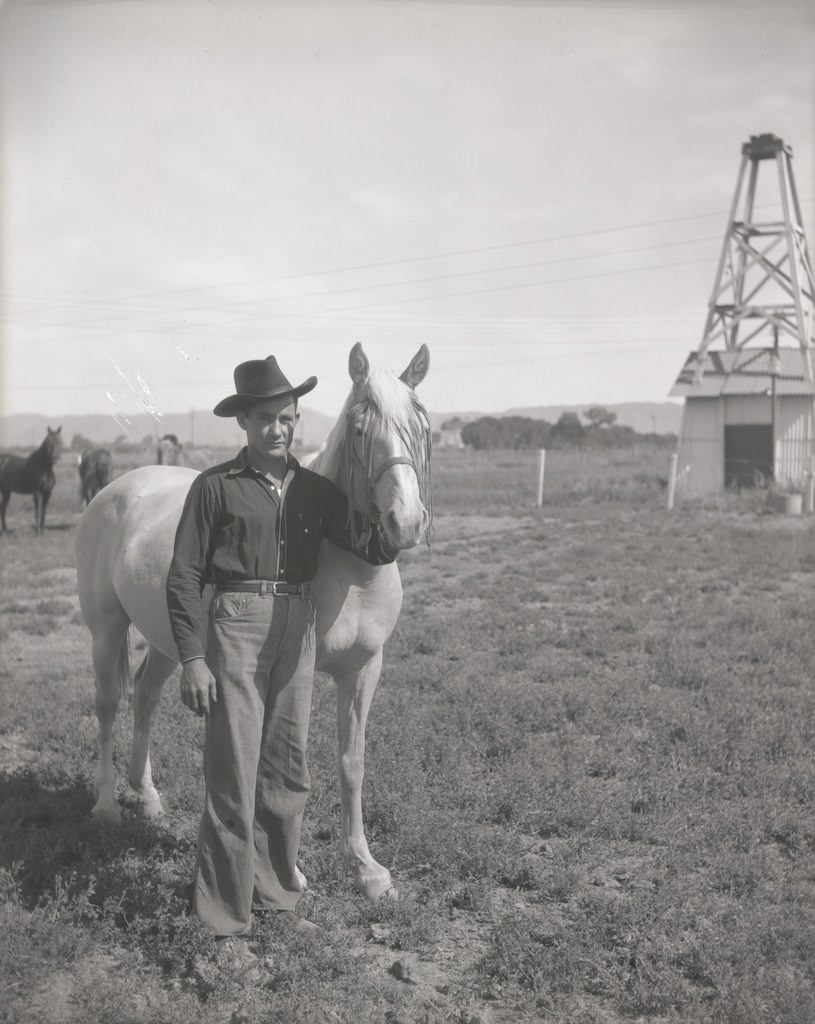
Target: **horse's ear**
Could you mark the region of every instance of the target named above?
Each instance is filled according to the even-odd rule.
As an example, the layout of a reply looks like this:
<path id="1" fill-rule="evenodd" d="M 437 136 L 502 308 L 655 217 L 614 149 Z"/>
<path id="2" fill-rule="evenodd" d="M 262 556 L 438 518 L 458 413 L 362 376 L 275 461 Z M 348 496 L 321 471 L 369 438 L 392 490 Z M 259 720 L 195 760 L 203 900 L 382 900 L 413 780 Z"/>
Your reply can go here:
<path id="1" fill-rule="evenodd" d="M 429 351 L 426 345 L 423 343 L 404 372 L 400 375 L 400 379 L 412 389 L 422 382 L 428 371 L 429 367 Z"/>
<path id="2" fill-rule="evenodd" d="M 348 366 L 350 376 L 355 386 L 362 386 L 367 380 L 369 375 L 370 367 L 369 361 L 363 350 L 361 343 L 357 342 L 353 347 L 350 353 Z"/>

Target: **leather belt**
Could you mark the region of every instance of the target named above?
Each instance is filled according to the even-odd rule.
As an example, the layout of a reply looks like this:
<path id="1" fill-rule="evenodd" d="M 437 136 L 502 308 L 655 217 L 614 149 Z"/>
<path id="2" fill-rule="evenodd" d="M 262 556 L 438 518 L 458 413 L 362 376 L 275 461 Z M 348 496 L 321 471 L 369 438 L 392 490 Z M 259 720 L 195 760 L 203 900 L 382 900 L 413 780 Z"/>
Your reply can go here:
<path id="1" fill-rule="evenodd" d="M 308 597 L 311 590 L 311 582 L 295 584 L 284 581 L 262 580 L 237 580 L 233 581 L 226 581 L 217 585 L 217 591 L 256 593 L 260 595 Z"/>

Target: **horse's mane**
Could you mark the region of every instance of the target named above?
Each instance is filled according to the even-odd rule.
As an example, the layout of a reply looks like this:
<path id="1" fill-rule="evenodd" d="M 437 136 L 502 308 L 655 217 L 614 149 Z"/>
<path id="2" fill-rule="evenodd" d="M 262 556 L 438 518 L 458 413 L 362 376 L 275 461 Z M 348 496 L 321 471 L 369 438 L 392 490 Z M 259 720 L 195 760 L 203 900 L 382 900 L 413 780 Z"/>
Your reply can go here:
<path id="1" fill-rule="evenodd" d="M 335 482 L 347 496 L 349 505 L 349 523 L 355 545 L 359 547 L 367 545 L 375 511 L 369 507 L 368 481 L 373 471 L 373 439 L 380 428 L 397 433 L 405 446 L 416 469 L 421 499 L 430 517 L 431 512 L 430 463 L 430 432 L 427 412 L 413 390 L 390 372 L 379 369 L 372 371 L 363 388 L 352 390 L 323 447 L 311 464 L 311 469 Z M 363 423 L 362 449 L 365 462 L 363 467 L 353 458 L 354 426 L 360 415 Z"/>

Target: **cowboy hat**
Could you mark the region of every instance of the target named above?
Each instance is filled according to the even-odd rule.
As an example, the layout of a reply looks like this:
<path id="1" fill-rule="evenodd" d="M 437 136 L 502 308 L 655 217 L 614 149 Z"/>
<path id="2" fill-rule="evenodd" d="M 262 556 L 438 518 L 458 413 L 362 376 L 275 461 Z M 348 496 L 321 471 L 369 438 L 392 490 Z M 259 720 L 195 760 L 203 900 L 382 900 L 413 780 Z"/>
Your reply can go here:
<path id="1" fill-rule="evenodd" d="M 313 376 L 298 386 L 292 385 L 279 368 L 276 358 L 270 355 L 266 359 L 252 360 L 239 364 L 234 371 L 234 378 L 236 393 L 220 401 L 213 410 L 216 416 L 229 417 L 257 402 L 289 395 L 296 398 L 312 390 L 317 385 L 317 378 Z"/>

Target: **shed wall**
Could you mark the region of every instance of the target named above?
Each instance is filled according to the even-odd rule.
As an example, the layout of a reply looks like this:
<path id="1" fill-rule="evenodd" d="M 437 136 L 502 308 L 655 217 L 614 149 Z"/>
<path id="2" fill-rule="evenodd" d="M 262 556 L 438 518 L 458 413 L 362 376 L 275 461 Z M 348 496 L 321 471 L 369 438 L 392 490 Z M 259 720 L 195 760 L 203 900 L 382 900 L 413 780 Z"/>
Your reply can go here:
<path id="1" fill-rule="evenodd" d="M 777 403 L 776 420 L 775 477 L 779 487 L 793 488 L 805 487 L 811 468 L 815 431 L 813 427 L 813 402 L 810 397 L 802 396 L 788 397 Z"/>
<path id="2" fill-rule="evenodd" d="M 679 441 L 678 464 L 678 484 L 685 493 L 693 494 L 716 493 L 724 489 L 724 432 L 723 401 L 718 398 L 687 398 L 684 407 Z"/>
<path id="3" fill-rule="evenodd" d="M 766 395 L 745 395 L 711 398 L 685 398 L 678 450 L 678 486 L 684 493 L 696 495 L 718 493 L 724 490 L 724 425 L 772 424 L 773 420 L 772 399 Z M 775 480 L 780 487 L 802 487 L 809 478 L 815 446 L 815 419 L 812 396 L 793 395 L 775 398 Z"/>
<path id="4" fill-rule="evenodd" d="M 720 399 L 723 406 L 724 424 L 729 425 L 768 425 L 772 423 L 772 400 L 770 396 L 758 395 L 750 395 L 748 396 L 730 396 Z M 777 399 L 776 405 L 780 404 Z"/>

